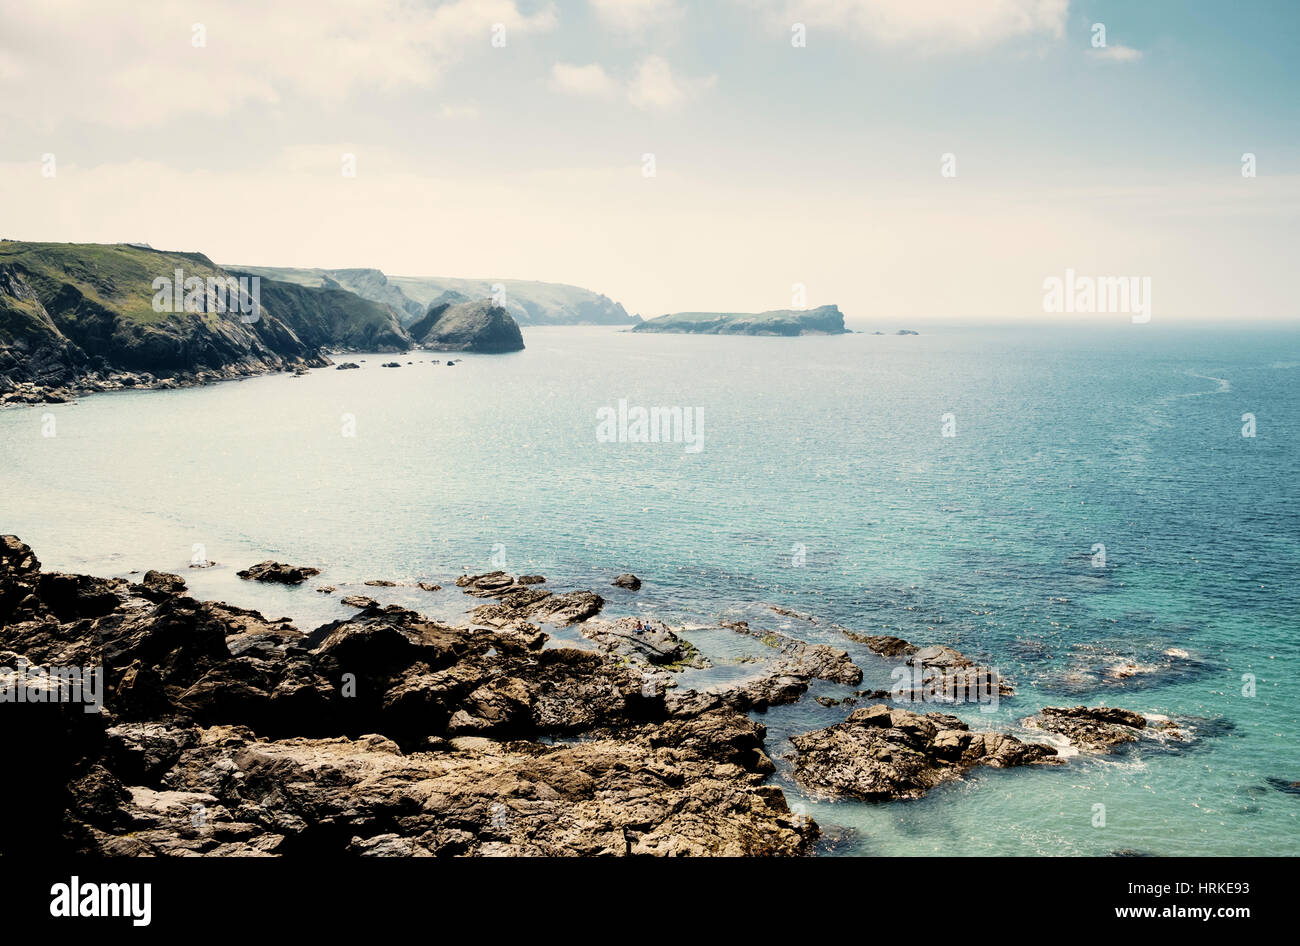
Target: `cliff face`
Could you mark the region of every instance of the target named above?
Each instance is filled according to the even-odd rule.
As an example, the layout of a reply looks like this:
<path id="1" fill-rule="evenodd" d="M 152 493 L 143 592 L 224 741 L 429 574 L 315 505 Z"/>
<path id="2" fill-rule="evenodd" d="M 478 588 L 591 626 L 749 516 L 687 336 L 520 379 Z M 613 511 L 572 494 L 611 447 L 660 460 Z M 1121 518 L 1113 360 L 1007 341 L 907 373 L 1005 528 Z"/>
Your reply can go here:
<path id="1" fill-rule="evenodd" d="M 520 325 L 571 325 L 584 324 L 629 325 L 636 321 L 619 303 L 599 293 L 571 285 L 520 280 L 498 280 L 437 277 L 407 277 L 395 276 L 388 279 L 389 284 L 397 287 L 408 297 L 423 305 L 432 305 L 440 302 L 490 299 L 503 307 Z"/>
<path id="2" fill-rule="evenodd" d="M 315 288 L 342 288 L 369 300 L 389 306 L 398 313 L 403 324 L 409 325 L 422 319 L 431 305 L 487 299 L 503 307 L 519 325 L 577 325 L 581 324 L 632 325 L 639 321 L 638 317 L 629 315 L 621 304 L 602 294 L 572 285 L 524 280 L 389 276 L 375 268 L 326 269 L 318 268 L 290 268 L 235 265 L 226 268 L 259 275 L 263 278 Z"/>
<path id="3" fill-rule="evenodd" d="M 247 321 L 233 297 L 226 311 L 218 311 L 210 290 L 200 290 L 202 311 L 186 311 L 183 292 L 163 296 L 167 311 L 157 312 L 155 279 L 174 281 L 179 270 L 185 279 L 228 280 L 231 276 L 200 254 L 168 253 L 127 245 L 41 244 L 4 241 L 0 243 L 0 393 L 11 391 L 17 382 L 32 382 L 48 388 L 72 384 L 118 372 L 146 372 L 155 377 L 183 379 L 201 372 L 249 374 L 320 362 L 320 354 L 272 311 L 263 307 L 253 320 Z"/>
<path id="4" fill-rule="evenodd" d="M 775 310 L 759 313 L 729 313 L 685 312 L 666 315 L 640 323 L 633 328 L 634 332 L 795 336 L 813 335 L 846 334 L 843 316 L 836 305 L 827 305 L 805 310 Z"/>
<path id="5" fill-rule="evenodd" d="M 291 327 L 304 343 L 315 348 L 333 347 L 382 352 L 407 351 L 411 346 L 411 339 L 402 326 L 399 314 L 388 305 L 372 301 L 342 288 L 313 288 L 297 284 L 261 278 L 261 303 Z"/>
<path id="6" fill-rule="evenodd" d="M 505 309 L 485 301 L 455 303 L 442 303 L 431 306 L 424 317 L 409 327 L 410 334 L 422 348 L 441 351 L 464 351 L 486 353 L 502 353 L 522 350 L 524 345 L 519 326 Z"/>

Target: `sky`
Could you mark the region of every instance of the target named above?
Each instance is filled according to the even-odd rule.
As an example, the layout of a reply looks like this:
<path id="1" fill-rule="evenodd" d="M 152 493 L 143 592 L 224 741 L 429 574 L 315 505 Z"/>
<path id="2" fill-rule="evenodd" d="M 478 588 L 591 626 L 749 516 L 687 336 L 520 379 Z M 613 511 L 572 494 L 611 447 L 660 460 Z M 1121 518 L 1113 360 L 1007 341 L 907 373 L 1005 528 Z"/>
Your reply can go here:
<path id="1" fill-rule="evenodd" d="M 1300 2 L 1034 0 L 447 0 L 161 0 L 141 5 L 99 0 L 0 1 L 0 238 L 49 241 L 146 242 L 160 249 L 201 251 L 222 264 L 379 268 L 396 275 L 532 279 L 569 283 L 605 293 L 645 317 L 681 310 L 749 311 L 837 303 L 851 324 L 1063 319 L 1044 310 L 1045 280 L 1076 275 L 1150 278 L 1152 321 L 1300 320 L 1300 296 L 1292 285 L 1300 226 Z M 1254 155 L 1254 176 L 1243 176 L 1244 154 Z"/>

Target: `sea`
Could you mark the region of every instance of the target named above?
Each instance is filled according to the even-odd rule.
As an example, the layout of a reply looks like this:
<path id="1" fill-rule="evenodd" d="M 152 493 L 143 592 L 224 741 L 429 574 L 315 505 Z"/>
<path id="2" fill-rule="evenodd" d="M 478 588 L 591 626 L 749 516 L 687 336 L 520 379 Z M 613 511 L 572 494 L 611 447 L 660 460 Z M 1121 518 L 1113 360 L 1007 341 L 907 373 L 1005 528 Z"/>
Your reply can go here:
<path id="1" fill-rule="evenodd" d="M 360 370 L 320 369 L 177 390 L 123 391 L 0 411 L 0 529 L 30 543 L 46 569 L 131 577 L 151 568 L 182 574 L 193 594 L 292 618 L 303 631 L 354 613 L 339 598 L 357 593 L 460 620 L 474 603 L 454 586 L 457 575 L 495 570 L 546 575 L 551 589 L 590 588 L 606 597 L 605 616 L 635 615 L 669 623 L 711 658 L 712 669 L 687 671 L 678 685 L 710 688 L 758 672 L 764 644 L 719 626 L 733 620 L 848 650 L 865 674 L 858 688 L 815 681 L 802 701 L 757 714 L 789 803 L 822 826 L 821 855 L 1300 855 L 1300 329 L 1291 326 L 1150 324 L 921 326 L 921 334 L 780 338 L 637 334 L 605 327 L 524 328 L 526 350 L 511 355 L 349 354 Z M 791 735 L 842 721 L 854 690 L 892 687 L 896 664 L 850 639 L 843 630 L 955 647 L 1013 682 L 1016 693 L 993 704 L 924 707 L 1036 739 L 1022 722 L 1044 706 L 1109 705 L 1172 719 L 1191 741 L 1149 738 L 1109 755 L 1071 754 L 1062 765 L 976 770 L 913 801 L 870 803 L 813 796 L 793 781 Z M 265 558 L 317 567 L 322 574 L 296 588 L 241 581 L 235 572 Z M 643 579 L 636 593 L 609 584 L 623 571 Z M 554 629 L 556 645 L 583 642 L 573 630 Z M 632 418 L 612 437 L 602 417 Z M 656 439 L 635 418 L 654 410 Z M 689 439 L 674 423 L 690 417 Z"/>

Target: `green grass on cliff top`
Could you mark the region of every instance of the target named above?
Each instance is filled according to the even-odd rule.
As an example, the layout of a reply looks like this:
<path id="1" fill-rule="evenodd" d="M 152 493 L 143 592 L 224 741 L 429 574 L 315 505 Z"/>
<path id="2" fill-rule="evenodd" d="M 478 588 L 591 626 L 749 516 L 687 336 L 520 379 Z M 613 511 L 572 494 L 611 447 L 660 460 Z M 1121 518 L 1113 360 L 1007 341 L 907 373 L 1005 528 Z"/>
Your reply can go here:
<path id="1" fill-rule="evenodd" d="M 200 253 L 168 252 L 121 244 L 38 243 L 0 240 L 0 265 L 15 264 L 26 272 L 26 280 L 42 299 L 52 298 L 63 284 L 71 284 L 89 300 L 118 313 L 120 317 L 144 324 L 161 323 L 174 313 L 153 311 L 153 280 L 159 277 L 174 279 L 176 269 L 182 269 L 185 277 L 225 276 L 225 272 Z M 180 312 L 175 315 L 199 317 L 199 314 Z M 215 315 L 207 312 L 201 316 L 211 320 Z"/>

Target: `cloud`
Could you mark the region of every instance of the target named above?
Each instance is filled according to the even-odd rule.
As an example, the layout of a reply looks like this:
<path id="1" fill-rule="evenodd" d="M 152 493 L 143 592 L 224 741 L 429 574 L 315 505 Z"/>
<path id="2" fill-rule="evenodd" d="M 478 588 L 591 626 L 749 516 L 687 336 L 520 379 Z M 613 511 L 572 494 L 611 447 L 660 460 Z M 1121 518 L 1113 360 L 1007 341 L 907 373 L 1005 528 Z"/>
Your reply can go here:
<path id="1" fill-rule="evenodd" d="M 1120 62 L 1130 62 L 1140 60 L 1143 56 L 1143 51 L 1123 45 L 1110 45 L 1104 47 L 1092 48 L 1087 51 L 1093 58 L 1105 61 Z"/>
<path id="2" fill-rule="evenodd" d="M 628 99 L 635 107 L 647 110 L 667 110 L 675 107 L 699 90 L 713 86 L 717 79 L 713 76 L 698 78 L 679 78 L 674 75 L 668 62 L 661 57 L 652 55 L 643 60 L 628 86 Z"/>
<path id="3" fill-rule="evenodd" d="M 432 7 L 403 0 L 292 0 L 270 4 L 256 0 L 210 0 L 197 7 L 185 0 L 159 0 L 145 13 L 95 0 L 42 0 L 41 4 L 6 4 L 0 34 L 0 75 L 6 82 L 0 97 L 0 113 L 47 127 L 78 119 L 125 127 L 157 125 L 184 115 L 222 116 L 251 104 L 275 105 L 293 97 L 334 104 L 359 91 L 393 91 L 434 86 L 449 66 L 477 48 L 490 55 L 493 25 L 504 25 L 508 43 L 516 34 L 550 30 L 558 18 L 549 3 L 531 14 L 522 13 L 514 0 L 449 0 Z"/>
<path id="4" fill-rule="evenodd" d="M 631 77 L 621 84 L 600 64 L 576 65 L 557 62 L 552 68 L 551 85 L 555 90 L 569 94 L 610 101 L 623 96 L 634 107 L 645 110 L 670 110 L 682 104 L 699 91 L 712 87 L 716 81 L 716 76 L 694 77 L 679 77 L 675 75 L 670 64 L 663 57 L 652 55 L 643 59 Z"/>
<path id="5" fill-rule="evenodd" d="M 681 16 L 682 10 L 675 0 L 588 0 L 589 4 L 600 20 L 606 24 L 624 32 L 640 32 L 656 25 L 676 20 Z"/>
<path id="6" fill-rule="evenodd" d="M 594 63 L 582 66 L 556 62 L 553 66 L 551 84 L 556 90 L 570 94 L 601 99 L 614 99 L 618 94 L 618 86 L 601 65 Z"/>
<path id="7" fill-rule="evenodd" d="M 803 23 L 811 30 L 822 28 L 837 35 L 843 33 L 880 45 L 917 48 L 927 52 L 949 52 L 990 47 L 1009 40 L 1037 36 L 1060 37 L 1063 33 L 1070 0 L 739 0 L 744 5 L 759 9 L 774 24 L 788 31 L 793 23 Z"/>

